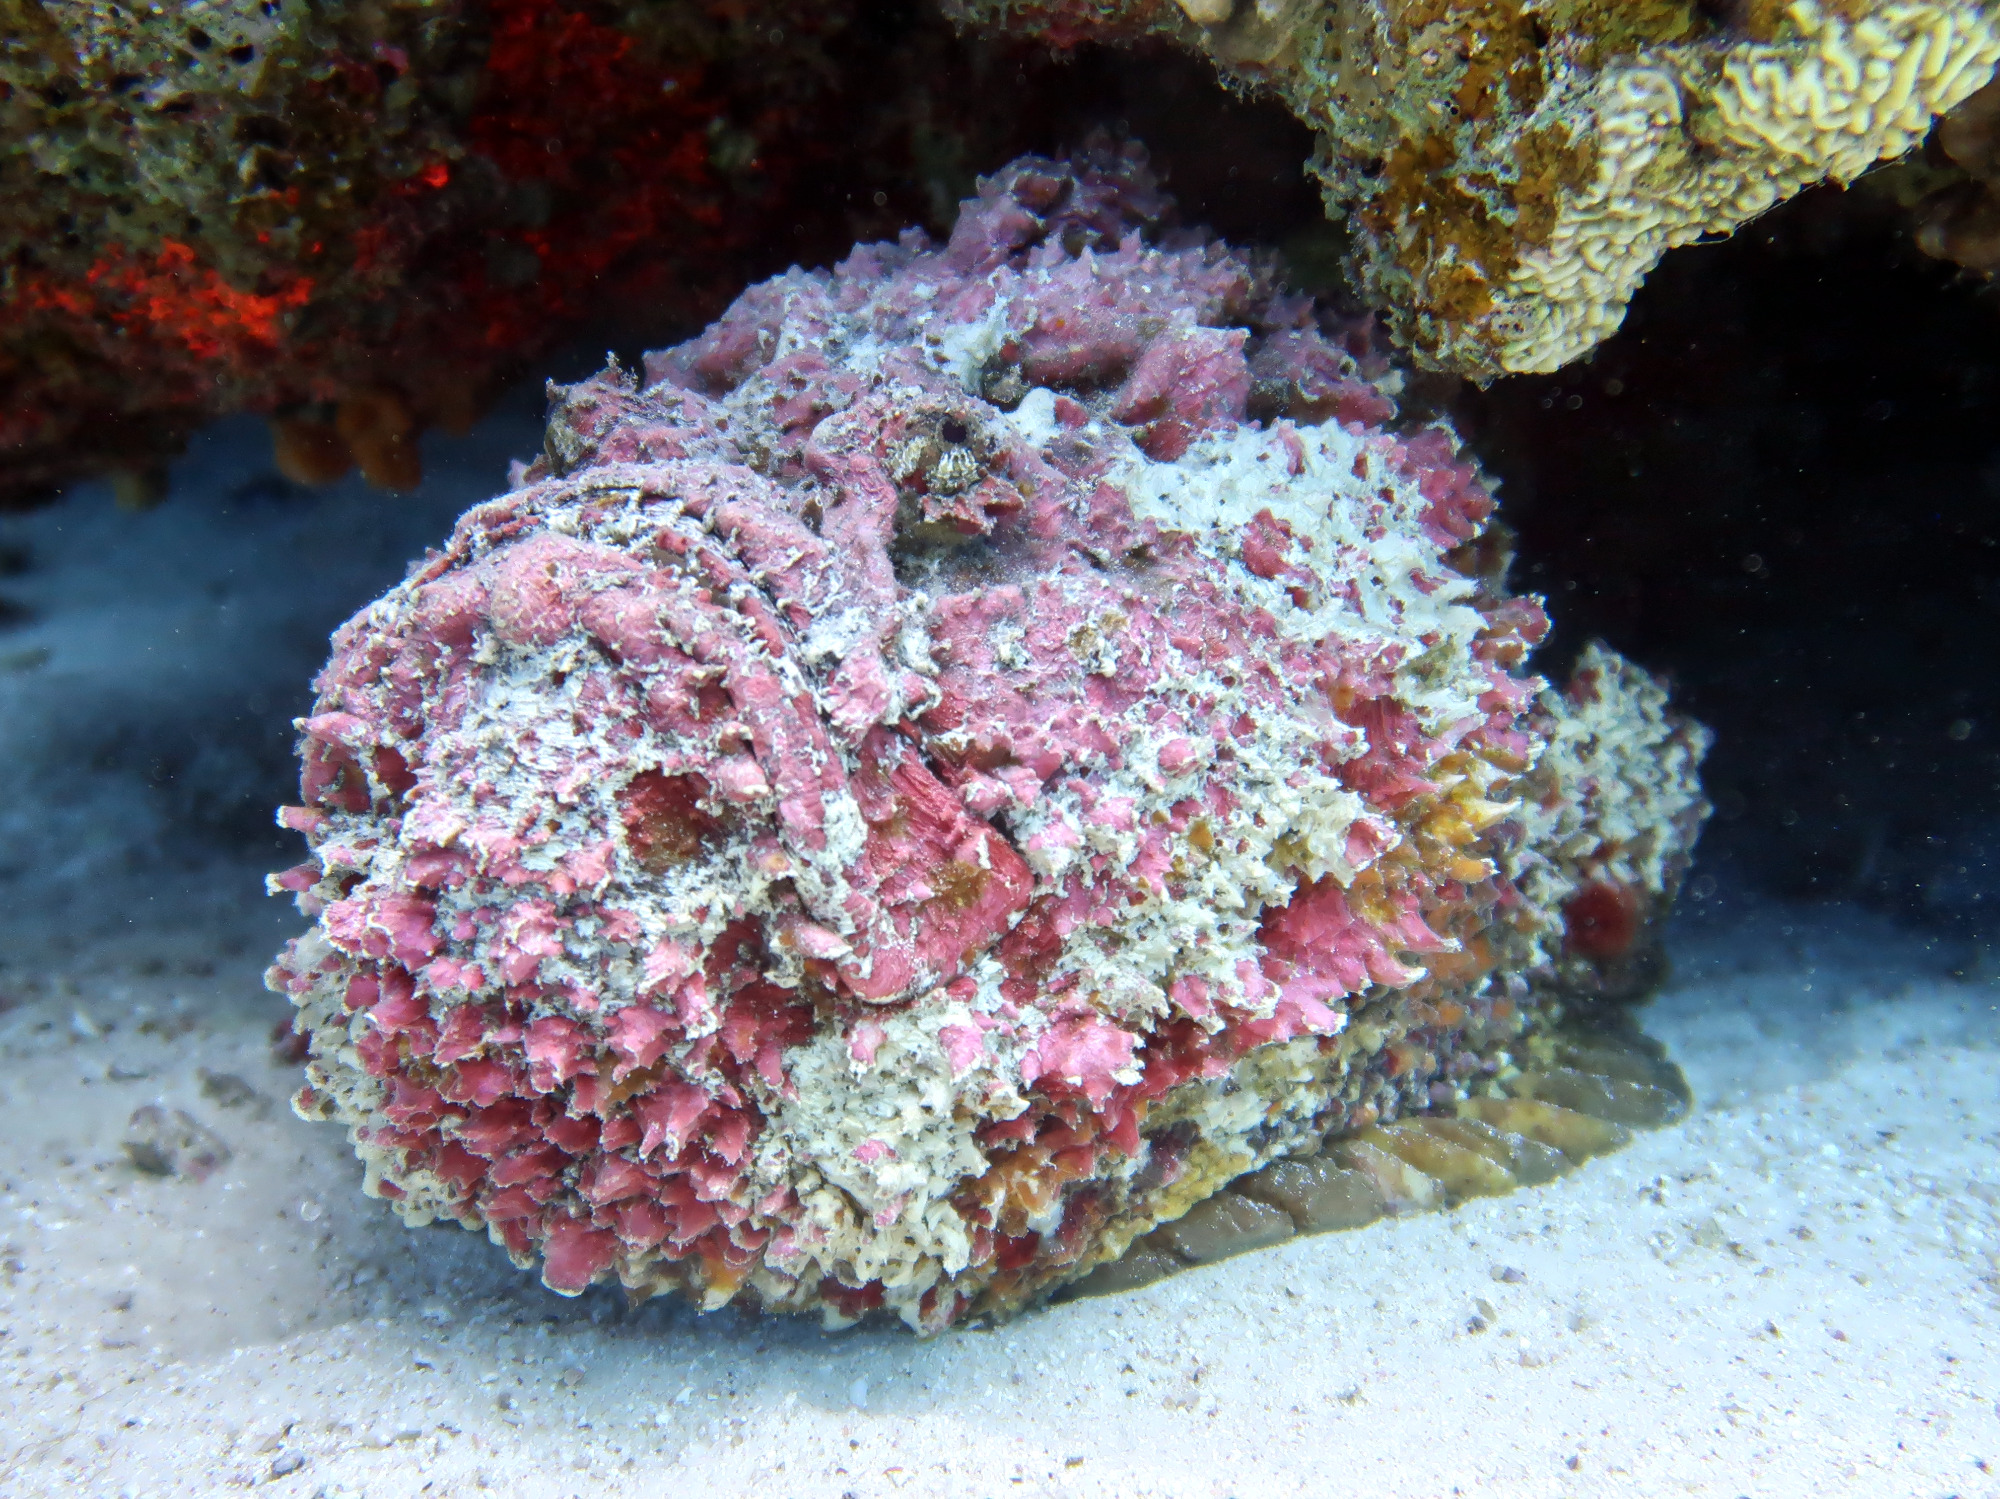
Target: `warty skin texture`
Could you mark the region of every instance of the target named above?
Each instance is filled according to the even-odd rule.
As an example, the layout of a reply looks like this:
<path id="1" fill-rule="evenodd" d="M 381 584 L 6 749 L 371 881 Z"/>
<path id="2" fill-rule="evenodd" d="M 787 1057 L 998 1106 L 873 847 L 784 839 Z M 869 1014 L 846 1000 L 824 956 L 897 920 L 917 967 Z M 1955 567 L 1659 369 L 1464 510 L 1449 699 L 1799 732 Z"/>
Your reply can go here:
<path id="1" fill-rule="evenodd" d="M 1393 382 L 1367 339 L 1276 288 L 1265 264 L 1166 225 L 1168 210 L 1135 149 L 1067 164 L 1025 159 L 986 182 L 942 247 L 917 234 L 754 287 L 702 337 L 567 389 L 554 387 L 545 454 L 339 634 L 303 732 L 303 804 L 282 813 L 314 857 L 275 879 L 317 922 L 271 970 L 313 1048 L 299 1112 L 347 1126 L 376 1193 L 410 1219 L 479 1227 L 567 1294 L 597 1281 L 851 1320 L 880 1308 L 923 1330 L 1011 1313 L 1086 1273 L 1244 1172 L 1337 1135 L 1493 1092 L 1523 1037 L 1590 996 L 1589 964 L 1565 953 L 1563 904 L 1593 880 L 1612 880 L 1648 918 L 1672 895 L 1704 811 L 1693 778 L 1704 736 L 1667 714 L 1644 676 L 1606 656 L 1596 693 L 1548 695 L 1522 665 L 1545 622 L 1536 602 L 1506 594 L 1487 493 L 1444 430 L 1391 430 Z"/>

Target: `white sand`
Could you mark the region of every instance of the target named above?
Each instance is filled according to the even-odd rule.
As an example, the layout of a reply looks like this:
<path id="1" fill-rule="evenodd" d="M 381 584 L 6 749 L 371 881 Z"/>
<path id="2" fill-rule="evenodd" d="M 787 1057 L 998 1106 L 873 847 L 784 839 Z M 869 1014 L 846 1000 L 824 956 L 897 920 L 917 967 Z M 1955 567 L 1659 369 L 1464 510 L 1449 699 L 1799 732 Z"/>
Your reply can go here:
<path id="1" fill-rule="evenodd" d="M 0 676 L 0 763 L 15 799 L 0 821 L 16 833 L 0 886 L 0 1256 L 0 1493 L 203 1495 L 251 1486 L 291 1495 L 1067 1495 L 2000 1495 L 2000 1220 L 2000 987 L 1954 976 L 1927 945 L 1852 909 L 1764 910 L 1716 897 L 1684 923 L 1675 943 L 1680 976 L 1647 1018 L 1685 1064 L 1699 1099 L 1692 1119 L 1551 1186 L 1433 1216 L 1287 1244 L 1123 1296 L 1044 1309 L 1006 1327 L 919 1342 L 897 1330 L 824 1334 L 816 1326 L 549 1294 L 457 1228 L 410 1233 L 356 1191 L 359 1172 L 336 1131 L 292 1119 L 267 1037 L 285 1007 L 260 991 L 259 970 L 296 917 L 261 898 L 241 856 L 174 874 L 156 847 L 177 825 L 123 770 L 94 763 L 55 720 L 79 696 L 240 690 L 255 642 L 301 616 L 300 585 L 246 578 L 233 624 L 169 608 L 209 568 L 241 566 L 285 527 L 327 552 L 324 589 L 380 586 L 398 527 L 435 532 L 491 466 L 400 511 L 359 562 L 337 543 L 389 502 L 346 493 L 299 520 L 278 505 L 194 536 L 184 575 L 157 576 L 167 521 L 120 522 L 94 497 L 22 523 L 51 568 L 31 576 L 45 619 L 0 644 L 52 657 Z M 154 1101 L 188 1110 L 233 1146 L 234 1160 L 203 1183 L 142 1175 L 119 1146 L 131 1111 Z M 181 675 L 168 681 L 104 628 L 149 610 L 212 644 L 157 638 Z M 65 871 L 21 840 L 60 827 L 91 854 Z M 197 1069 L 246 1082 L 258 1097 L 224 1102 Z M 252 460 L 218 446 L 195 455 L 211 475 Z"/>

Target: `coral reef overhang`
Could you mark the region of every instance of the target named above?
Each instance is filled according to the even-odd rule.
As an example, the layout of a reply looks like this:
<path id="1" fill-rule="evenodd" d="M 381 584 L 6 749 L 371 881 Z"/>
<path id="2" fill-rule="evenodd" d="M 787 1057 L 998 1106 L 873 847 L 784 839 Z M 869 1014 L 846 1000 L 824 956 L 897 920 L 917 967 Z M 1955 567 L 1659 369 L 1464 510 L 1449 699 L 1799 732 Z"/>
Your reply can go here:
<path id="1" fill-rule="evenodd" d="M 1982 0 L 1776 0 L 1724 5 L 1681 0 L 1458 3 L 1412 0 L 944 0 L 946 12 L 979 29 L 1039 37 L 1061 47 L 1163 36 L 1209 58 L 1235 86 L 1273 93 L 1321 137 L 1312 168 L 1325 185 L 1329 213 L 1353 232 L 1355 282 L 1420 364 L 1482 378 L 1554 370 L 1582 357 L 1618 327 L 1633 293 L 1667 249 L 1729 233 L 1815 182 L 1848 182 L 1919 144 L 1934 121 L 1988 81 L 2000 56 L 2000 15 Z"/>
<path id="2" fill-rule="evenodd" d="M 1334 1141 L 1421 1153 L 1410 1118 L 1463 1115 L 1496 1158 L 1530 1135 L 1537 1079 L 1561 1070 L 1562 1029 L 1632 994 L 1705 812 L 1694 776 L 1706 739 L 1636 667 L 1593 649 L 1565 692 L 1547 691 L 1523 666 L 1546 623 L 1535 600 L 1510 595 L 1490 498 L 1446 430 L 1395 426 L 1394 377 L 1368 333 L 1281 291 L 1267 264 L 1178 229 L 1132 149 L 1064 164 L 1027 158 L 986 182 L 942 247 L 918 234 L 755 287 L 700 339 L 553 394 L 545 453 L 340 634 L 303 731 L 303 801 L 280 818 L 309 838 L 312 860 L 276 878 L 318 922 L 272 969 L 312 1047 L 300 1112 L 348 1126 L 375 1193 L 410 1219 L 479 1227 L 565 1293 L 597 1281 L 851 1320 L 881 1308 L 924 1330 L 1012 1312 L 1105 1264 L 1244 1174 Z"/>

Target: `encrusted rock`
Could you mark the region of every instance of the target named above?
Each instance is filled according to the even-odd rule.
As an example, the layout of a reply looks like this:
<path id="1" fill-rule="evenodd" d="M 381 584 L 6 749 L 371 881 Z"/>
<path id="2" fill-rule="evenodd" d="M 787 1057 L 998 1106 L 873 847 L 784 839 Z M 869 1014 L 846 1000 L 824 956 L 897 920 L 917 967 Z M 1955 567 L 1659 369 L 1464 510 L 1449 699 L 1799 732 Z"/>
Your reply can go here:
<path id="1" fill-rule="evenodd" d="M 1167 207 L 1134 152 L 1068 164 L 1026 159 L 986 182 L 942 247 L 915 233 L 755 287 L 699 339 L 555 393 L 561 438 L 448 541 L 341 631 L 302 732 L 303 802 L 280 817 L 310 841 L 311 861 L 275 878 L 317 922 L 273 968 L 313 1052 L 299 1111 L 349 1128 L 374 1192 L 416 1224 L 444 1217 L 486 1232 L 564 1293 L 597 1281 L 851 1319 L 880 1307 L 925 1330 L 1011 1312 L 1106 1263 L 1246 1172 L 1332 1144 L 1348 1177 L 1220 1204 L 1176 1231 L 1175 1262 L 1459 1191 L 1476 1155 L 1492 1183 L 1550 1174 L 1528 1145 L 1440 1134 L 1425 1172 L 1384 1128 L 1415 1114 L 1458 1114 L 1529 1141 L 1575 1114 L 1526 1092 L 1559 1017 L 1592 1012 L 1596 968 L 1646 944 L 1698 830 L 1700 730 L 1673 720 L 1637 669 L 1597 652 L 1567 694 L 1544 693 L 1522 663 L 1546 624 L 1536 601 L 1507 594 L 1486 491 L 1446 430 L 1393 428 L 1392 382 L 1367 337 L 1275 288 L 1265 264 L 1184 232 L 1145 237 Z M 1631 919 L 1575 943 L 1575 901 L 1602 887 Z"/>
<path id="2" fill-rule="evenodd" d="M 201 422 L 244 409 L 270 415 L 276 467 L 297 482 L 325 483 L 352 469 L 390 490 L 419 482 L 421 431 L 469 423 L 501 382 L 611 309 L 644 308 L 668 328 L 714 314 L 773 246 L 828 246 L 857 213 L 883 224 L 925 203 L 963 160 L 996 160 L 1025 135 L 1023 109 L 1056 70 L 1026 49 L 962 49 L 927 8 L 753 0 L 706 3 L 378 0 L 363 5 L 274 0 L 163 0 L 141 5 L 23 2 L 0 10 L 0 476 L 0 508 L 108 468 L 128 503 L 159 498 L 161 468 Z M 988 71 L 1017 83 L 1000 97 L 970 85 Z M 888 184 L 898 206 L 868 206 L 878 184 Z"/>

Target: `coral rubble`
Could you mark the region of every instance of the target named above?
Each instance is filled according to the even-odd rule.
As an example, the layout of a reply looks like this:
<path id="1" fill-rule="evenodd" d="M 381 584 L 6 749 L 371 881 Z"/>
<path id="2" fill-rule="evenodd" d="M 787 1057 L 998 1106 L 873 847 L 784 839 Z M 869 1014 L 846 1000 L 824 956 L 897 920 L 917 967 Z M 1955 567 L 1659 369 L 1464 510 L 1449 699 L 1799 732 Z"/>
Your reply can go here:
<path id="1" fill-rule="evenodd" d="M 1006 112 L 963 109 L 947 26 L 907 6 L 789 5 L 773 0 L 547 5 L 534 0 L 317 6 L 294 0 L 179 0 L 143 7 L 25 3 L 8 7 L 0 79 L 0 504 L 31 497 L 77 474 L 112 468 L 143 476 L 208 417 L 247 408 L 273 415 L 277 464 L 289 477 L 318 482 L 355 467 L 386 488 L 415 482 L 418 430 L 468 422 L 496 384 L 609 308 L 652 307 L 662 331 L 701 325 L 741 288 L 744 261 L 825 239 L 829 252 L 848 242 L 877 183 L 897 193 L 896 214 L 919 211 L 932 177 L 955 178 L 954 153 L 1018 150 Z"/>
<path id="2" fill-rule="evenodd" d="M 1315 165 L 1333 213 L 1351 218 L 1360 285 L 1423 363 L 1480 377 L 1552 370 L 1584 354 L 1617 327 L 1632 293 L 1666 249 L 1733 230 L 1810 183 L 1845 182 L 1922 141 L 1933 119 L 1986 83 L 2000 54 L 2000 18 L 1980 0 L 1769 0 L 1715 6 L 1678 0 L 1077 0 L 948 0 L 948 9 L 970 23 L 1042 36 L 1061 45 L 1163 33 L 1210 56 L 1232 81 L 1274 91 L 1322 137 Z"/>
<path id="3" fill-rule="evenodd" d="M 1418 1152 L 1417 1135 L 1368 1133 L 1429 1115 L 1438 1140 L 1520 1162 L 1533 1129 L 1604 1093 L 1551 1051 L 1561 1027 L 1615 1012 L 1706 813 L 1694 777 L 1705 740 L 1634 667 L 1594 650 L 1564 693 L 1544 690 L 1522 663 L 1546 625 L 1536 601 L 1508 594 L 1490 497 L 1446 430 L 1394 428 L 1393 376 L 1356 327 L 1276 288 L 1268 265 L 1171 226 L 1139 153 L 1023 161 L 984 183 L 943 246 L 918 233 L 753 287 L 702 337 L 552 394 L 545 451 L 390 593 L 342 628 L 302 732 L 303 803 L 280 814 L 310 842 L 311 861 L 273 879 L 318 920 L 272 968 L 312 1046 L 299 1112 L 348 1127 L 374 1192 L 411 1220 L 481 1227 L 561 1292 L 613 1276 L 630 1289 L 854 1318 L 879 1307 L 924 1330 L 1011 1312 L 1107 1263 L 1246 1173 L 1321 1149 Z"/>

